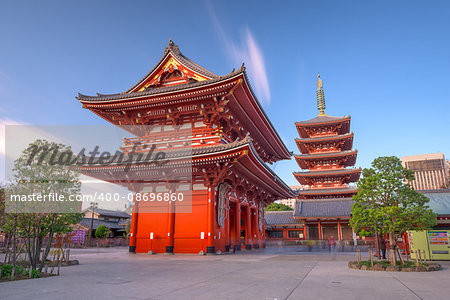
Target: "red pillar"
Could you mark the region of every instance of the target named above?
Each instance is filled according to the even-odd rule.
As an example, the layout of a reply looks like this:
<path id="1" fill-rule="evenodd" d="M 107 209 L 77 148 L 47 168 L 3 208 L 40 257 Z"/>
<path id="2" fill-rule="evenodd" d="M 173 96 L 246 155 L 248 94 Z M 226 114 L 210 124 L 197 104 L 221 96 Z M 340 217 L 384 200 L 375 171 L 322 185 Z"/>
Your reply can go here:
<path id="1" fill-rule="evenodd" d="M 175 217 L 175 204 L 172 200 L 168 205 L 169 206 L 168 213 L 167 231 L 166 246 L 166 253 L 173 253 L 174 249 L 174 237 Z"/>
<path id="2" fill-rule="evenodd" d="M 230 223 L 230 215 L 229 210 L 230 212 L 229 201 L 228 204 L 228 213 L 227 217 L 224 221 L 225 235 L 224 237 L 225 241 L 225 251 L 228 252 L 230 248 L 231 244 L 231 240 Z"/>
<path id="3" fill-rule="evenodd" d="M 240 237 L 241 233 L 241 210 L 239 200 L 236 204 L 235 213 L 235 243 L 234 248 L 235 246 L 235 251 L 240 251 L 241 249 L 241 241 Z"/>
<path id="4" fill-rule="evenodd" d="M 322 229 L 321 224 L 319 219 L 318 224 L 319 241 L 320 240 L 322 240 Z"/>
<path id="5" fill-rule="evenodd" d="M 138 202 L 134 201 L 134 204 L 132 210 L 132 214 L 130 238 L 129 247 L 129 252 L 135 253 L 136 251 L 136 239 L 138 224 L 139 211 Z"/>
<path id="6" fill-rule="evenodd" d="M 250 206 L 247 206 L 245 218 L 246 218 L 245 225 L 245 243 L 246 245 L 245 246 L 246 250 L 251 250 L 252 248 L 252 235 L 251 216 L 251 210 Z"/>
<path id="7" fill-rule="evenodd" d="M 254 232 L 253 230 L 254 236 L 254 241 L 253 246 L 256 250 L 257 249 L 260 247 L 260 243 L 261 239 L 259 228 L 259 213 L 258 208 L 255 208 L 254 211 L 253 215 L 254 223 Z"/>
<path id="8" fill-rule="evenodd" d="M 304 240 L 307 240 L 307 228 L 306 223 L 303 228 L 303 236 Z"/>
<path id="9" fill-rule="evenodd" d="M 213 187 L 211 183 L 208 186 L 208 199 L 207 208 L 208 214 L 207 219 L 208 217 L 207 224 L 207 253 L 215 253 L 214 238 L 214 221 L 215 217 L 214 200 L 214 192 L 215 192 Z"/>
<path id="10" fill-rule="evenodd" d="M 341 228 L 340 220 L 338 220 L 338 226 L 337 224 L 338 230 L 338 240 L 341 240 L 342 239 L 342 235 Z"/>

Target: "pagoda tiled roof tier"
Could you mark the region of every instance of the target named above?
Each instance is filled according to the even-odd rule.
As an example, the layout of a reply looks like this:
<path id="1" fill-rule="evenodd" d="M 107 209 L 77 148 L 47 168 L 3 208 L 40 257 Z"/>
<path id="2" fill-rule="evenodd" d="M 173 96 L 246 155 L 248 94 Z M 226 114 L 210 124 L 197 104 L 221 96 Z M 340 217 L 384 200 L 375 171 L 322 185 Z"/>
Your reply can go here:
<path id="1" fill-rule="evenodd" d="M 341 147 L 338 151 L 343 151 L 350 150 L 353 145 L 353 141 L 354 133 L 346 133 L 348 134 L 338 135 L 322 136 L 311 138 L 296 138 L 295 141 L 301 153 L 305 154 L 310 153 L 307 146 L 314 144 L 325 144 L 331 142 L 343 142 Z M 334 152 L 337 153 L 336 149 Z M 331 153 L 332 151 L 328 152 Z"/>
<path id="2" fill-rule="evenodd" d="M 293 173 L 297 176 L 305 177 L 326 176 L 333 176 L 346 175 L 355 173 L 359 173 L 361 172 L 361 168 L 347 168 L 345 169 L 336 169 L 320 170 L 316 170 L 300 172 L 295 172 Z"/>
<path id="3" fill-rule="evenodd" d="M 296 155 L 294 156 L 301 169 L 310 169 L 306 162 L 308 161 L 313 162 L 317 161 L 336 160 L 340 160 L 338 159 L 345 160 L 342 166 L 353 166 L 356 162 L 357 150 L 348 150 L 350 151 L 334 152 L 328 152 L 309 154 Z"/>
<path id="4" fill-rule="evenodd" d="M 269 193 L 279 198 L 293 198 L 295 193 L 269 168 L 259 156 L 256 151 L 249 136 L 248 135 L 245 139 L 226 144 L 180 149 L 165 150 L 165 163 L 163 166 L 157 165 L 150 161 L 136 161 L 136 155 L 130 155 L 125 154 L 121 162 L 101 163 L 97 160 L 94 160 L 90 163 L 74 167 L 74 169 L 85 175 L 105 181 L 124 185 L 149 183 L 153 180 L 164 180 L 159 177 L 168 172 L 163 170 L 183 172 L 183 168 L 189 168 L 194 176 L 196 170 L 200 170 L 210 164 L 215 165 L 220 164 L 229 165 L 230 169 L 241 174 L 243 178 L 254 183 Z M 176 174 L 181 178 L 183 173 Z M 91 161 L 88 156 L 85 161 Z M 151 174 L 157 174 L 152 177 Z"/>
<path id="5" fill-rule="evenodd" d="M 336 198 L 351 197 L 351 196 L 356 194 L 357 193 L 357 189 L 355 188 L 343 187 L 341 188 L 325 188 L 317 189 L 303 190 L 299 190 L 297 193 L 297 197 L 303 199 L 317 199 L 332 198 Z"/>
<path id="6" fill-rule="evenodd" d="M 305 121 L 295 122 L 296 126 L 312 126 L 324 124 L 328 124 L 339 123 L 347 121 L 350 121 L 350 116 L 339 117 L 335 117 L 326 115 L 324 116 L 318 116 L 314 118 Z"/>
<path id="7" fill-rule="evenodd" d="M 345 134 L 349 132 L 350 128 L 350 122 L 351 118 L 350 116 L 340 117 L 335 117 L 326 115 L 324 116 L 319 116 L 309 120 L 295 123 L 298 133 L 301 138 L 306 138 L 311 137 L 311 132 L 318 129 L 322 128 L 323 129 L 328 127 L 333 130 L 336 134 Z"/>
<path id="8" fill-rule="evenodd" d="M 339 178 L 343 178 L 342 183 L 345 184 L 353 182 L 356 182 L 359 178 L 361 172 L 361 168 L 352 168 L 348 169 L 335 169 L 315 171 L 297 172 L 293 173 L 296 178 L 300 184 L 305 185 L 310 185 L 307 179 L 322 178 L 332 178 L 330 177 Z"/>
<path id="9" fill-rule="evenodd" d="M 345 218 L 349 218 L 351 215 L 351 209 L 354 201 L 350 198 L 344 198 L 342 199 L 325 199 L 307 200 L 303 200 L 297 201 L 296 206 L 294 212 L 294 217 L 301 219 L 322 219 Z"/>

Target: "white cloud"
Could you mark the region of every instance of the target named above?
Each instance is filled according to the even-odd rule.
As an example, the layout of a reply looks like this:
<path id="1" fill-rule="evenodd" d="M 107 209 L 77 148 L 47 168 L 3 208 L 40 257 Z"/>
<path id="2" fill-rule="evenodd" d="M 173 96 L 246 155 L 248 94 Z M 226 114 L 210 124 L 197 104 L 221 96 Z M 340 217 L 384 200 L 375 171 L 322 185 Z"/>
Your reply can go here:
<path id="1" fill-rule="evenodd" d="M 23 125 L 25 124 L 20 121 L 18 121 L 6 118 L 7 119 L 0 119 L 0 155 L 5 155 L 5 126 L 8 125 Z"/>
<path id="2" fill-rule="evenodd" d="M 256 92 L 265 102 L 270 103 L 271 100 L 269 83 L 268 81 L 265 63 L 262 51 L 255 39 L 251 31 L 246 27 L 245 34 L 245 46 L 244 50 L 239 54 L 243 55 L 239 57 L 235 57 L 235 59 L 243 59 L 246 61 L 251 78 L 254 82 Z"/>
<path id="3" fill-rule="evenodd" d="M 238 66 L 243 62 L 245 63 L 249 74 L 251 83 L 254 85 L 256 94 L 261 102 L 269 104 L 271 100 L 269 83 L 267 75 L 263 53 L 253 34 L 249 28 L 245 28 L 243 31 L 243 37 L 240 43 L 238 44 L 232 41 L 226 33 L 221 24 L 219 19 L 216 14 L 212 4 L 208 1 L 205 1 L 209 14 L 216 32 L 221 40 L 224 47 L 225 52 L 230 55 L 229 58 L 234 66 Z"/>

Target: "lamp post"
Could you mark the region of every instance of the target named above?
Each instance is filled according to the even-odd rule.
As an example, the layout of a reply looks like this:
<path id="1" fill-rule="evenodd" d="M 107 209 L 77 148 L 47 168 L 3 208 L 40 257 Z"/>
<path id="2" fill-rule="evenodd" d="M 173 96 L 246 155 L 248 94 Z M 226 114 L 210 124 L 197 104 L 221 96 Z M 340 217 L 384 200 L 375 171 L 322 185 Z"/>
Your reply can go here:
<path id="1" fill-rule="evenodd" d="M 94 216 L 94 212 L 95 208 L 99 207 L 98 206 L 98 203 L 92 202 L 90 204 L 90 208 L 92 212 L 91 218 L 90 233 L 89 237 L 92 238 L 93 224 Z"/>

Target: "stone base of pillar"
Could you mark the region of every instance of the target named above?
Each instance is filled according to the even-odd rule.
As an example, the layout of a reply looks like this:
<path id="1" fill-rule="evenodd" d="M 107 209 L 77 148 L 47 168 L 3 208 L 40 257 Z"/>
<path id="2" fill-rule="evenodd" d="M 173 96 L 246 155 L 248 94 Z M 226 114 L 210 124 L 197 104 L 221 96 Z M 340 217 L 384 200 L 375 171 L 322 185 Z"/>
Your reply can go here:
<path id="1" fill-rule="evenodd" d="M 255 249 L 259 249 L 259 244 L 254 244 L 253 247 Z"/>
<path id="2" fill-rule="evenodd" d="M 173 253 L 174 247 L 175 246 L 166 246 L 166 251 L 164 252 L 169 253 Z"/>
<path id="3" fill-rule="evenodd" d="M 246 244 L 245 247 L 246 250 L 251 250 L 252 249 L 252 245 L 250 244 Z"/>
<path id="4" fill-rule="evenodd" d="M 129 246 L 129 252 L 132 253 L 136 253 L 136 246 Z"/>
<path id="5" fill-rule="evenodd" d="M 241 251 L 241 245 L 234 245 L 234 251 Z"/>
<path id="6" fill-rule="evenodd" d="M 207 254 L 215 254 L 215 246 L 207 246 Z"/>
<path id="7" fill-rule="evenodd" d="M 229 252 L 230 248 L 230 245 L 226 245 L 225 248 L 225 252 Z"/>

